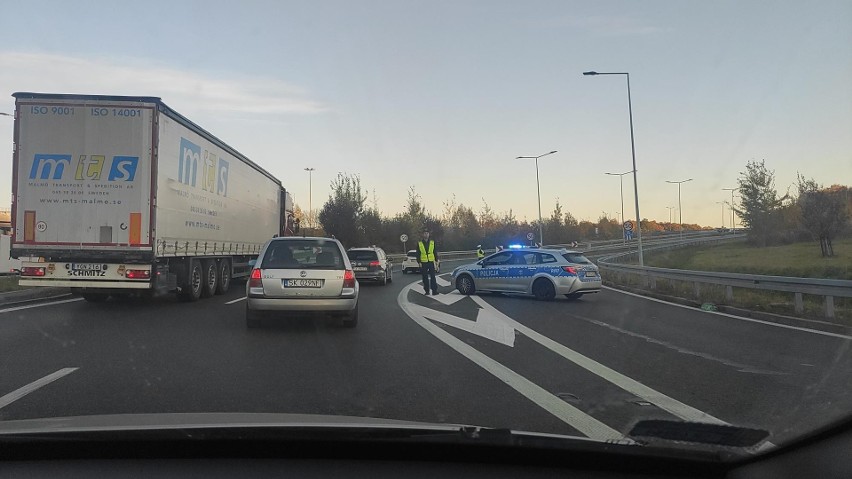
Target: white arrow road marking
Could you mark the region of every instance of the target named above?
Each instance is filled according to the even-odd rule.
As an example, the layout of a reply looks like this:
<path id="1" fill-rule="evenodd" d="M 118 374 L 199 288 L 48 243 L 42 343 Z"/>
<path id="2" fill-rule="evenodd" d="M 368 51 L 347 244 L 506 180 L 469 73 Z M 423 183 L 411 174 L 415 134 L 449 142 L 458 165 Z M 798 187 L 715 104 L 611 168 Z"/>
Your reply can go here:
<path id="1" fill-rule="evenodd" d="M 431 295 L 426 297 L 436 300 L 441 303 L 449 306 L 459 301 L 465 297 L 456 291 L 445 294 Z M 419 289 L 415 289 L 416 292 L 420 294 L 425 296 L 425 292 Z"/>
<path id="2" fill-rule="evenodd" d="M 478 312 L 476 321 L 472 321 L 454 316 L 450 314 L 433 310 L 419 305 L 412 304 L 411 309 L 418 315 L 462 330 L 508 346 L 513 347 L 515 338 L 515 330 L 488 311 L 480 309 Z"/>
<path id="3" fill-rule="evenodd" d="M 0 409 L 44 386 L 79 369 L 73 366 L 72 368 L 64 368 L 35 381 L 1 397 L 0 398 Z"/>
<path id="4" fill-rule="evenodd" d="M 439 286 L 450 286 L 452 283 L 450 281 L 446 280 L 440 276 L 436 276 L 436 281 Z"/>
<path id="5" fill-rule="evenodd" d="M 727 423 L 704 412 L 676 400 L 608 367 L 589 358 L 529 328 L 507 316 L 474 294 L 473 300 L 483 308 L 493 311 L 492 314 L 525 336 L 556 353 L 568 360 L 636 396 L 641 398 L 682 419 L 690 421 L 726 425 Z"/>
<path id="6" fill-rule="evenodd" d="M 416 306 L 407 301 L 408 293 L 415 284 L 403 288 L 397 299 L 399 306 L 418 324 L 444 343 L 488 372 L 551 414 L 588 437 L 599 440 L 625 440 L 624 435 L 573 406 L 505 366 L 489 357 L 445 331 L 415 311 Z"/>

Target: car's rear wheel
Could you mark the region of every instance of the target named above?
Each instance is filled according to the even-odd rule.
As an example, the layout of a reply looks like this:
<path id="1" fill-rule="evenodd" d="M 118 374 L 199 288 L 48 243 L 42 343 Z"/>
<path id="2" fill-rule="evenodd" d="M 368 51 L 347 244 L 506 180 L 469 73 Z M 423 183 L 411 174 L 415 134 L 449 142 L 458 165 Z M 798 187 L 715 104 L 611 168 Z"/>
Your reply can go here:
<path id="1" fill-rule="evenodd" d="M 388 282 L 392 282 L 393 280 L 393 272 L 392 267 L 389 267 L 387 271 L 388 277 Z"/>
<path id="2" fill-rule="evenodd" d="M 472 278 L 468 274 L 463 274 L 457 278 L 456 283 L 456 288 L 461 294 L 466 295 L 470 295 L 475 293 L 475 285 Z"/>
<path id="3" fill-rule="evenodd" d="M 349 328 L 356 328 L 358 321 L 358 305 L 343 319 L 343 326 Z"/>
<path id="4" fill-rule="evenodd" d="M 540 278 L 533 283 L 532 291 L 534 295 L 537 300 L 548 301 L 555 299 L 555 289 L 553 284 L 548 280 L 544 278 Z"/>
<path id="5" fill-rule="evenodd" d="M 253 329 L 259 327 L 261 322 L 259 314 L 257 311 L 251 310 L 247 305 L 245 314 L 246 320 L 246 327 L 249 329 Z"/>
<path id="6" fill-rule="evenodd" d="M 385 270 L 382 278 L 381 283 L 383 286 L 387 285 L 388 279 L 388 274 L 387 270 Z"/>
<path id="7" fill-rule="evenodd" d="M 582 296 L 582 294 L 574 293 L 570 294 L 566 294 L 565 296 L 568 300 L 573 301 L 580 299 Z"/>

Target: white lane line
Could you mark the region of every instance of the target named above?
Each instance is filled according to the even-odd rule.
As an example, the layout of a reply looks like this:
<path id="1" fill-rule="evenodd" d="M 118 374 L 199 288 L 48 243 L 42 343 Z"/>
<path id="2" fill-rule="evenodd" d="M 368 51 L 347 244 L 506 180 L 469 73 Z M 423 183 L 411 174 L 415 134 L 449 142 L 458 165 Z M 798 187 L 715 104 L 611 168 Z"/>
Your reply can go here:
<path id="1" fill-rule="evenodd" d="M 17 311 L 35 308 L 37 308 L 55 305 L 74 302 L 83 301 L 83 298 L 73 298 L 69 299 L 56 301 L 45 303 L 41 303 L 22 306 L 13 307 L 4 309 L 0 309 L 0 313 L 12 312 Z"/>
<path id="2" fill-rule="evenodd" d="M 225 303 L 227 305 L 234 304 L 241 301 L 246 300 L 246 297 L 242 297 Z"/>
<path id="3" fill-rule="evenodd" d="M 606 286 L 603 286 L 604 289 L 639 298 L 681 308 L 699 312 L 713 314 L 743 321 L 757 323 L 780 328 L 793 330 L 843 339 L 852 340 L 852 336 L 807 328 L 794 326 L 785 324 L 734 315 L 727 313 L 716 311 L 705 311 L 692 307 L 666 301 L 626 291 L 621 290 Z"/>
<path id="4" fill-rule="evenodd" d="M 540 407 L 588 437 L 600 440 L 624 440 L 624 435 L 573 406 L 505 366 L 452 335 L 413 311 L 407 300 L 407 296 L 412 284 L 402 289 L 397 299 L 399 305 L 414 321 L 433 335 L 459 353 L 487 371 Z"/>
<path id="5" fill-rule="evenodd" d="M 71 373 L 77 370 L 79 368 L 74 367 L 70 368 L 64 368 L 26 385 L 12 392 L 0 397 L 0 409 L 46 385 Z"/>
<path id="6" fill-rule="evenodd" d="M 727 423 L 706 413 L 674 399 L 573 350 L 527 327 L 504 314 L 476 295 L 472 295 L 473 300 L 483 308 L 491 310 L 503 320 L 517 331 L 564 358 L 602 378 L 630 393 L 645 400 L 670 413 L 685 420 L 690 421 L 725 425 Z"/>

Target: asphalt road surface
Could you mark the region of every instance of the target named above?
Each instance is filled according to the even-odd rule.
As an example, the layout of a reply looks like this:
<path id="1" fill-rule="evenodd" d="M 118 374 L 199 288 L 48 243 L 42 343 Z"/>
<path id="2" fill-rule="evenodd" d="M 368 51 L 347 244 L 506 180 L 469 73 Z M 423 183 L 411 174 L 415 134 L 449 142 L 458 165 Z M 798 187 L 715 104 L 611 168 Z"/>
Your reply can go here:
<path id="1" fill-rule="evenodd" d="M 93 304 L 74 298 L 0 309 L 0 420 L 106 414 L 198 412 L 272 412 L 346 415 L 474 425 L 615 439 L 623 437 L 639 419 L 667 419 L 737 425 L 771 431 L 770 441 L 776 444 L 852 412 L 848 385 L 852 372 L 852 336 L 847 329 L 794 321 L 781 325 L 696 310 L 608 289 L 577 301 L 542 302 L 508 295 L 460 296 L 448 282 L 452 261 L 444 264 L 440 297 L 424 297 L 419 276 L 396 273 L 388 286 L 361 284 L 359 327 L 345 329 L 337 318 L 272 318 L 259 329 L 245 329 L 244 283 L 235 283 L 228 294 L 186 304 L 168 297 L 149 302 L 128 300 Z"/>

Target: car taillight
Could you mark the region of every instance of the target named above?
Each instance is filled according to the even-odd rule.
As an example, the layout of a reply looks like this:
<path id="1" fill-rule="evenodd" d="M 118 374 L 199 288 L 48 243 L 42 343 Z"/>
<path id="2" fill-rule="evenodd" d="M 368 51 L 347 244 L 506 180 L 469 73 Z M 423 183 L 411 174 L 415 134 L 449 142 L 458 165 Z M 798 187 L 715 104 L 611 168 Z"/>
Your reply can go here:
<path id="1" fill-rule="evenodd" d="M 380 262 L 378 261 L 371 261 L 369 264 L 370 267 L 373 267 L 380 266 Z"/>
<path id="2" fill-rule="evenodd" d="M 21 270 L 21 276 L 45 276 L 45 267 L 22 267 Z"/>
<path id="3" fill-rule="evenodd" d="M 137 270 L 129 269 L 125 271 L 125 278 L 130 279 L 150 279 L 150 270 Z"/>
<path id="4" fill-rule="evenodd" d="M 262 278 L 260 269 L 254 268 L 251 273 L 249 283 L 249 287 L 262 287 Z"/>
<path id="5" fill-rule="evenodd" d="M 564 266 L 562 267 L 565 272 L 576 275 L 577 274 L 577 270 L 574 267 L 570 266 Z"/>
<path id="6" fill-rule="evenodd" d="M 343 287 L 346 288 L 354 288 L 355 286 L 355 276 L 352 270 L 346 270 L 344 274 L 344 278 Z"/>

